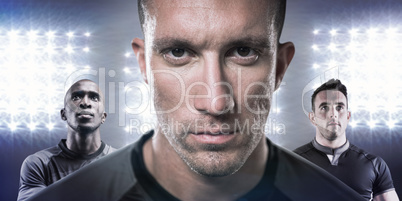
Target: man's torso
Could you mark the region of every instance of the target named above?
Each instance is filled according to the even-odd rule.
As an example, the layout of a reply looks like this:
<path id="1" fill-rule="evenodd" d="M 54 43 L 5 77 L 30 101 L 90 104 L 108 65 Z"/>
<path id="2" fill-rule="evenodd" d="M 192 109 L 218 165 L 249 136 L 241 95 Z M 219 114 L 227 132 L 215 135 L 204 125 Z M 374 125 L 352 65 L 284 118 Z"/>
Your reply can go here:
<path id="1" fill-rule="evenodd" d="M 153 132 L 142 136 L 140 140 L 89 165 L 61 181 L 56 183 L 40 193 L 33 200 L 39 200 L 43 201 L 50 200 L 102 200 L 106 201 L 125 200 L 179 200 L 161 187 L 158 183 L 146 169 L 144 163 L 142 156 L 142 147 L 147 140 L 151 139 Z M 267 140 L 269 147 L 269 156 L 264 175 L 259 184 L 251 191 L 242 197 L 240 200 L 273 200 L 277 201 L 286 200 L 298 200 L 302 201 L 323 200 L 363 200 L 360 196 L 351 189 L 327 173 L 323 170 L 313 166 L 300 157 L 275 145 Z"/>
<path id="2" fill-rule="evenodd" d="M 115 149 L 108 145 L 102 142 L 101 146 L 95 153 L 88 155 L 81 155 L 71 151 L 66 147 L 65 140 L 61 140 L 58 145 L 35 153 L 27 157 L 23 163 L 21 170 L 20 187 L 18 199 L 22 200 L 63 178 L 90 163 L 114 151 Z"/>
<path id="3" fill-rule="evenodd" d="M 330 173 L 352 188 L 369 201 L 371 197 L 372 191 L 374 196 L 382 193 L 394 188 L 388 167 L 382 159 L 373 155 L 369 154 L 363 150 L 351 144 L 346 150 L 341 153 L 336 164 L 330 162 L 328 155 L 314 147 L 314 143 L 311 142 L 296 149 L 295 152 L 296 153 L 317 165 Z"/>

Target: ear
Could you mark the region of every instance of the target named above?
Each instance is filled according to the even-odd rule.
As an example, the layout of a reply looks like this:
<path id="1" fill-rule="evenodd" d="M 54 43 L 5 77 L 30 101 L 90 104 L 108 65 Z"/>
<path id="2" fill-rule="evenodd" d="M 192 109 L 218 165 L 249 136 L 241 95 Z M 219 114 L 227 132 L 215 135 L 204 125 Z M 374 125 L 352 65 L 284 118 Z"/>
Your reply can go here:
<path id="1" fill-rule="evenodd" d="M 67 119 L 65 115 L 65 108 L 64 108 L 60 110 L 61 119 L 64 121 L 68 120 Z"/>
<path id="2" fill-rule="evenodd" d="M 348 110 L 347 117 L 348 123 L 350 120 L 351 116 L 351 112 L 349 111 Z"/>
<path id="3" fill-rule="evenodd" d="M 293 43 L 291 42 L 286 42 L 288 43 L 280 44 L 279 43 L 277 55 L 276 71 L 276 75 L 275 90 L 279 88 L 280 85 L 286 71 L 295 53 L 295 48 Z"/>
<path id="4" fill-rule="evenodd" d="M 315 118 L 314 112 L 310 112 L 309 115 L 310 122 L 314 125 L 316 125 L 315 120 L 316 122 L 316 116 Z"/>
<path id="5" fill-rule="evenodd" d="M 102 112 L 101 123 L 103 124 L 105 122 L 107 115 L 107 114 L 105 111 L 103 114 Z"/>
<path id="6" fill-rule="evenodd" d="M 145 82 L 148 83 L 147 78 L 146 66 L 145 57 L 145 49 L 144 40 L 138 38 L 134 38 L 132 42 L 132 47 L 137 59 L 141 72 L 142 75 Z"/>

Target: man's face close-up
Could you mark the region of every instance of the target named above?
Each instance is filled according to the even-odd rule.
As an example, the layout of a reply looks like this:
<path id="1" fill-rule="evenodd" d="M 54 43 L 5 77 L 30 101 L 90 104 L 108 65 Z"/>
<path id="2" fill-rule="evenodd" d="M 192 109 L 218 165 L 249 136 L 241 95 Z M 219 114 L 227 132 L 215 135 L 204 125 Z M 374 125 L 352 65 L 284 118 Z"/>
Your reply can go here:
<path id="1" fill-rule="evenodd" d="M 175 150 L 193 171 L 206 176 L 224 176 L 232 174 L 240 169 L 255 148 L 260 144 L 264 134 L 264 127 L 270 107 L 271 97 L 275 87 L 275 75 L 277 36 L 271 24 L 268 1 L 210 0 L 208 1 L 155 1 L 148 6 L 149 15 L 145 22 L 145 37 L 147 65 L 151 67 L 152 74 L 147 82 L 152 86 L 159 127 Z"/>
<path id="2" fill-rule="evenodd" d="M 315 107 L 314 116 L 314 122 L 318 129 L 321 135 L 328 141 L 332 141 L 338 138 L 343 135 L 345 135 L 345 131 L 349 121 L 350 117 L 350 113 L 347 108 L 347 100 L 345 96 L 342 92 L 335 90 L 325 90 L 320 92 L 316 95 L 314 103 Z"/>
<path id="3" fill-rule="evenodd" d="M 104 120 L 105 116 L 103 99 L 99 90 L 98 86 L 94 83 L 90 81 L 81 81 L 74 84 L 67 93 L 65 99 L 66 105 L 65 103 L 64 115 L 69 126 L 70 127 L 78 132 L 82 131 L 84 132 L 88 132 L 96 130 Z"/>

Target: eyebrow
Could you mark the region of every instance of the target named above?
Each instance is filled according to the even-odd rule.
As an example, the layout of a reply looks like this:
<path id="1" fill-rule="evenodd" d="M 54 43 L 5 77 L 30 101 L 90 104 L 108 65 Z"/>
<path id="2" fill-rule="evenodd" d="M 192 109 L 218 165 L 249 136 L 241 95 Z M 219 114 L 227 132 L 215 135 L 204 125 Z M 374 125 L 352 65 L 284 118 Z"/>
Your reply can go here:
<path id="1" fill-rule="evenodd" d="M 164 48 L 171 47 L 190 47 L 194 46 L 190 41 L 182 39 L 172 38 L 162 38 L 154 41 L 152 48 L 155 51 L 157 51 Z"/>
<path id="2" fill-rule="evenodd" d="M 319 108 L 323 106 L 329 105 L 329 103 L 328 102 L 324 102 L 320 104 L 319 107 Z M 335 105 L 345 106 L 345 103 L 341 102 L 336 102 Z"/>
<path id="3" fill-rule="evenodd" d="M 82 95 L 81 96 L 86 92 L 82 91 L 75 91 L 71 93 L 71 97 L 78 95 Z"/>
<path id="4" fill-rule="evenodd" d="M 99 93 L 94 91 L 88 91 L 78 90 L 80 91 L 75 91 L 71 93 L 71 97 L 75 96 L 76 95 L 81 95 L 81 96 L 87 93 L 89 96 L 95 96 L 100 98 L 101 97 Z"/>
<path id="5" fill-rule="evenodd" d="M 246 36 L 248 37 L 243 37 L 230 41 L 223 45 L 223 47 L 230 47 L 243 46 L 252 47 L 269 48 L 271 45 L 269 41 L 268 37 L 258 36 Z M 159 51 L 162 49 L 170 47 L 185 48 L 183 47 L 189 48 L 193 48 L 193 49 L 200 45 L 199 44 L 195 44 L 190 41 L 186 39 L 177 38 L 171 37 L 163 37 L 165 38 L 156 39 L 154 42 L 152 47 L 153 51 Z"/>
<path id="6" fill-rule="evenodd" d="M 233 41 L 229 43 L 229 44 L 237 46 L 243 46 L 241 45 L 247 46 L 262 47 L 266 47 L 267 49 L 271 45 L 267 37 L 251 37 L 247 36 L 249 37 L 240 38 Z"/>

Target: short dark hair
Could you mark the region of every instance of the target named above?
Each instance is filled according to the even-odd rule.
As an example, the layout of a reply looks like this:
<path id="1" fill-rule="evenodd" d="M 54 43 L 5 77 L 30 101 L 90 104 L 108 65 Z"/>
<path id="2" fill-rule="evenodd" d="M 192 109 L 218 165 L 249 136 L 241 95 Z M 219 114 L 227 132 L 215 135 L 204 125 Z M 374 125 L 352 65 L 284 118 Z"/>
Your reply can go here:
<path id="1" fill-rule="evenodd" d="M 348 100 L 347 95 L 347 89 L 345 85 L 343 85 L 339 79 L 333 79 L 335 78 L 328 80 L 327 82 L 323 84 L 315 90 L 313 94 L 311 99 L 312 107 L 312 111 L 315 111 L 315 106 L 314 102 L 317 94 L 322 91 L 327 90 L 336 90 L 341 92 L 346 98 L 346 100 Z"/>
<path id="2" fill-rule="evenodd" d="M 277 31 L 278 35 L 277 39 L 279 42 L 279 39 L 281 35 L 284 23 L 286 10 L 286 0 L 274 0 L 276 6 L 269 10 L 272 11 L 276 11 L 275 13 L 274 26 Z M 137 0 L 137 4 L 140 24 L 143 32 L 144 34 L 144 27 L 146 7 L 149 0 Z"/>
<path id="3" fill-rule="evenodd" d="M 145 9 L 146 9 L 145 7 L 147 0 L 137 0 L 137 4 L 139 19 L 142 31 L 144 32 L 144 27 L 143 29 L 145 18 Z"/>

